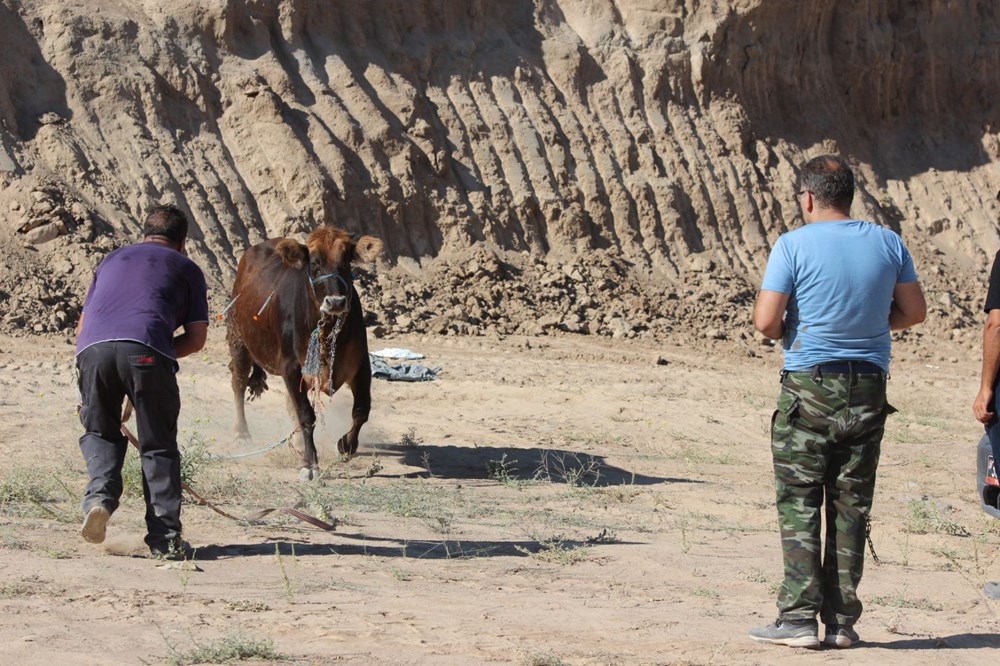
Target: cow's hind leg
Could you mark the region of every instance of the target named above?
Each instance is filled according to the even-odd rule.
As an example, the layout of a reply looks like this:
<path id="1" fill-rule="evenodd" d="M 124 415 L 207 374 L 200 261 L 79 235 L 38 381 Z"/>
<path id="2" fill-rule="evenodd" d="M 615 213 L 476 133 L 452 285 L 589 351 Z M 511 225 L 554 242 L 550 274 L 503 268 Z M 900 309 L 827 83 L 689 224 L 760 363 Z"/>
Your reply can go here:
<path id="1" fill-rule="evenodd" d="M 253 364 L 249 353 L 242 341 L 230 331 L 227 331 L 227 340 L 231 358 L 229 364 L 235 411 L 234 431 L 238 438 L 250 439 L 245 412 L 245 399 L 251 368 Z"/>
<path id="2" fill-rule="evenodd" d="M 368 420 L 371 406 L 371 372 L 360 371 L 349 384 L 353 396 L 352 419 L 351 429 L 338 440 L 338 451 L 341 455 L 350 457 L 356 453 L 359 445 L 359 434 L 362 427 Z"/>
<path id="3" fill-rule="evenodd" d="M 315 424 L 315 413 L 308 399 L 308 391 L 303 387 L 301 368 L 296 365 L 285 369 L 283 376 L 286 386 L 289 409 L 296 431 L 293 435 L 293 442 L 298 439 L 297 435 L 301 437 L 303 466 L 300 470 L 300 480 L 311 480 L 318 477 L 318 457 L 313 436 Z"/>

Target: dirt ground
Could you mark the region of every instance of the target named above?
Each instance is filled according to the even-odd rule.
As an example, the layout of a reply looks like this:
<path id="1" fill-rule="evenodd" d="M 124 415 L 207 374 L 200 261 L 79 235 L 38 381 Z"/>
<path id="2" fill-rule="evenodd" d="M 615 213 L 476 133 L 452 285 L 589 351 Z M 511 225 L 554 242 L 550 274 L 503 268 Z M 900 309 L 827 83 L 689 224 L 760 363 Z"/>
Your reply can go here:
<path id="1" fill-rule="evenodd" d="M 197 550 L 193 567 L 171 568 L 142 556 L 142 501 L 132 485 L 102 547 L 85 544 L 79 536 L 79 498 L 86 479 L 78 449 L 70 343 L 52 338 L 0 338 L 0 662 L 10 664 L 147 664 L 221 661 L 232 654 L 300 664 L 929 664 L 995 663 L 999 604 L 980 593 L 984 581 L 1000 579 L 1000 523 L 980 512 L 975 495 L 975 445 L 982 431 L 970 416 L 979 362 L 966 351 L 917 352 L 897 344 L 889 400 L 901 411 L 889 420 L 872 523 L 879 564 L 869 560 L 861 591 L 867 609 L 858 627 L 864 643 L 848 651 L 803 651 L 755 644 L 745 637 L 750 627 L 772 621 L 781 567 L 767 438 L 781 354 L 706 357 L 699 350 L 667 344 L 570 336 L 557 338 L 403 337 L 372 341 L 372 348 L 405 347 L 428 355 L 425 363 L 443 368 L 439 381 L 416 384 L 375 382 L 373 410 L 359 455 L 347 464 L 336 460 L 335 441 L 345 427 L 350 395 L 337 395 L 323 406 L 319 440 L 323 479 L 300 483 L 295 456 L 284 447 L 243 459 L 206 460 L 203 453 L 242 453 L 281 439 L 289 429 L 280 383 L 247 410 L 255 443 L 233 442 L 232 407 L 222 330 L 213 326 L 207 351 L 182 363 L 181 441 L 191 452 L 193 485 L 230 513 L 243 517 L 262 507 L 289 506 L 338 519 L 336 532 L 321 531 L 282 515 L 243 525 L 189 503 L 184 510 L 186 537 Z"/>

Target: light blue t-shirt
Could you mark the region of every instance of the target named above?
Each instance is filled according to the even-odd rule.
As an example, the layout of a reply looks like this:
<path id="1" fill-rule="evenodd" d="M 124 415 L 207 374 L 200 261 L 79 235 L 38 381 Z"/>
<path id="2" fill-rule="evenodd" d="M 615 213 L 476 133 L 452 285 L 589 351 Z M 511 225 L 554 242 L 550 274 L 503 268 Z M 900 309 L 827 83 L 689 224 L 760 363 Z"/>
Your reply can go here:
<path id="1" fill-rule="evenodd" d="M 813 222 L 780 236 L 770 255 L 761 289 L 790 294 L 786 312 L 783 345 L 785 358 L 784 370 L 804 370 L 820 363 L 842 360 L 869 360 L 888 372 L 890 353 L 889 313 L 895 284 L 917 281 L 912 259 L 901 238 L 890 230 L 869 222 L 851 220 Z"/>

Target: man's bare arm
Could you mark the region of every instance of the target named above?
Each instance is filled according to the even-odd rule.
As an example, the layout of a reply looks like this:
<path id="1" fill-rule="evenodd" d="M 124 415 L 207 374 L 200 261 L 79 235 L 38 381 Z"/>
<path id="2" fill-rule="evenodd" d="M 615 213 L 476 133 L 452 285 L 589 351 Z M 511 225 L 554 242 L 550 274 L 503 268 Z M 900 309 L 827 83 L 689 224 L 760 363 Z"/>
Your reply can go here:
<path id="1" fill-rule="evenodd" d="M 921 288 L 918 281 L 899 283 L 895 286 L 889 317 L 890 330 L 897 330 L 904 329 L 923 322 L 926 317 L 926 302 Z"/>
<path id="2" fill-rule="evenodd" d="M 753 323 L 755 328 L 768 338 L 775 340 L 781 339 L 784 334 L 784 324 L 783 319 L 790 295 L 785 293 L 768 290 L 760 290 L 754 306 L 753 315 Z"/>
<path id="3" fill-rule="evenodd" d="M 204 346 L 207 340 L 208 326 L 208 322 L 197 322 L 184 325 L 184 332 L 174 338 L 175 351 L 178 359 L 200 351 Z"/>
<path id="4" fill-rule="evenodd" d="M 983 353 L 980 389 L 973 403 L 973 412 L 976 419 L 983 423 L 989 423 L 996 415 L 991 410 L 993 399 L 993 388 L 996 382 L 998 371 L 1000 371 L 1000 310 L 994 309 L 989 311 L 983 334 Z"/>

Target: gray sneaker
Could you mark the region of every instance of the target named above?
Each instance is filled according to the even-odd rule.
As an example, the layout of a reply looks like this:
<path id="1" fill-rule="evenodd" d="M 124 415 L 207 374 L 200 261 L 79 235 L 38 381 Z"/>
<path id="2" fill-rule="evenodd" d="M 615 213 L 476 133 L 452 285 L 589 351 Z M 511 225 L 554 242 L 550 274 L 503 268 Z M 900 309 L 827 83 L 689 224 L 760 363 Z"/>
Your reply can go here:
<path id="1" fill-rule="evenodd" d="M 820 641 L 818 635 L 818 624 L 816 620 L 783 621 L 779 619 L 769 625 L 752 629 L 748 635 L 752 640 L 762 643 L 773 644 L 812 649 L 820 648 Z"/>
<path id="2" fill-rule="evenodd" d="M 81 530 L 81 535 L 84 540 L 90 543 L 99 544 L 105 540 L 106 532 L 106 527 L 111 515 L 107 508 L 101 505 L 95 505 L 87 511 Z"/>
<path id="3" fill-rule="evenodd" d="M 840 648 L 847 648 L 861 640 L 858 634 L 851 626 L 843 625 L 827 625 L 823 644 L 826 646 Z"/>

